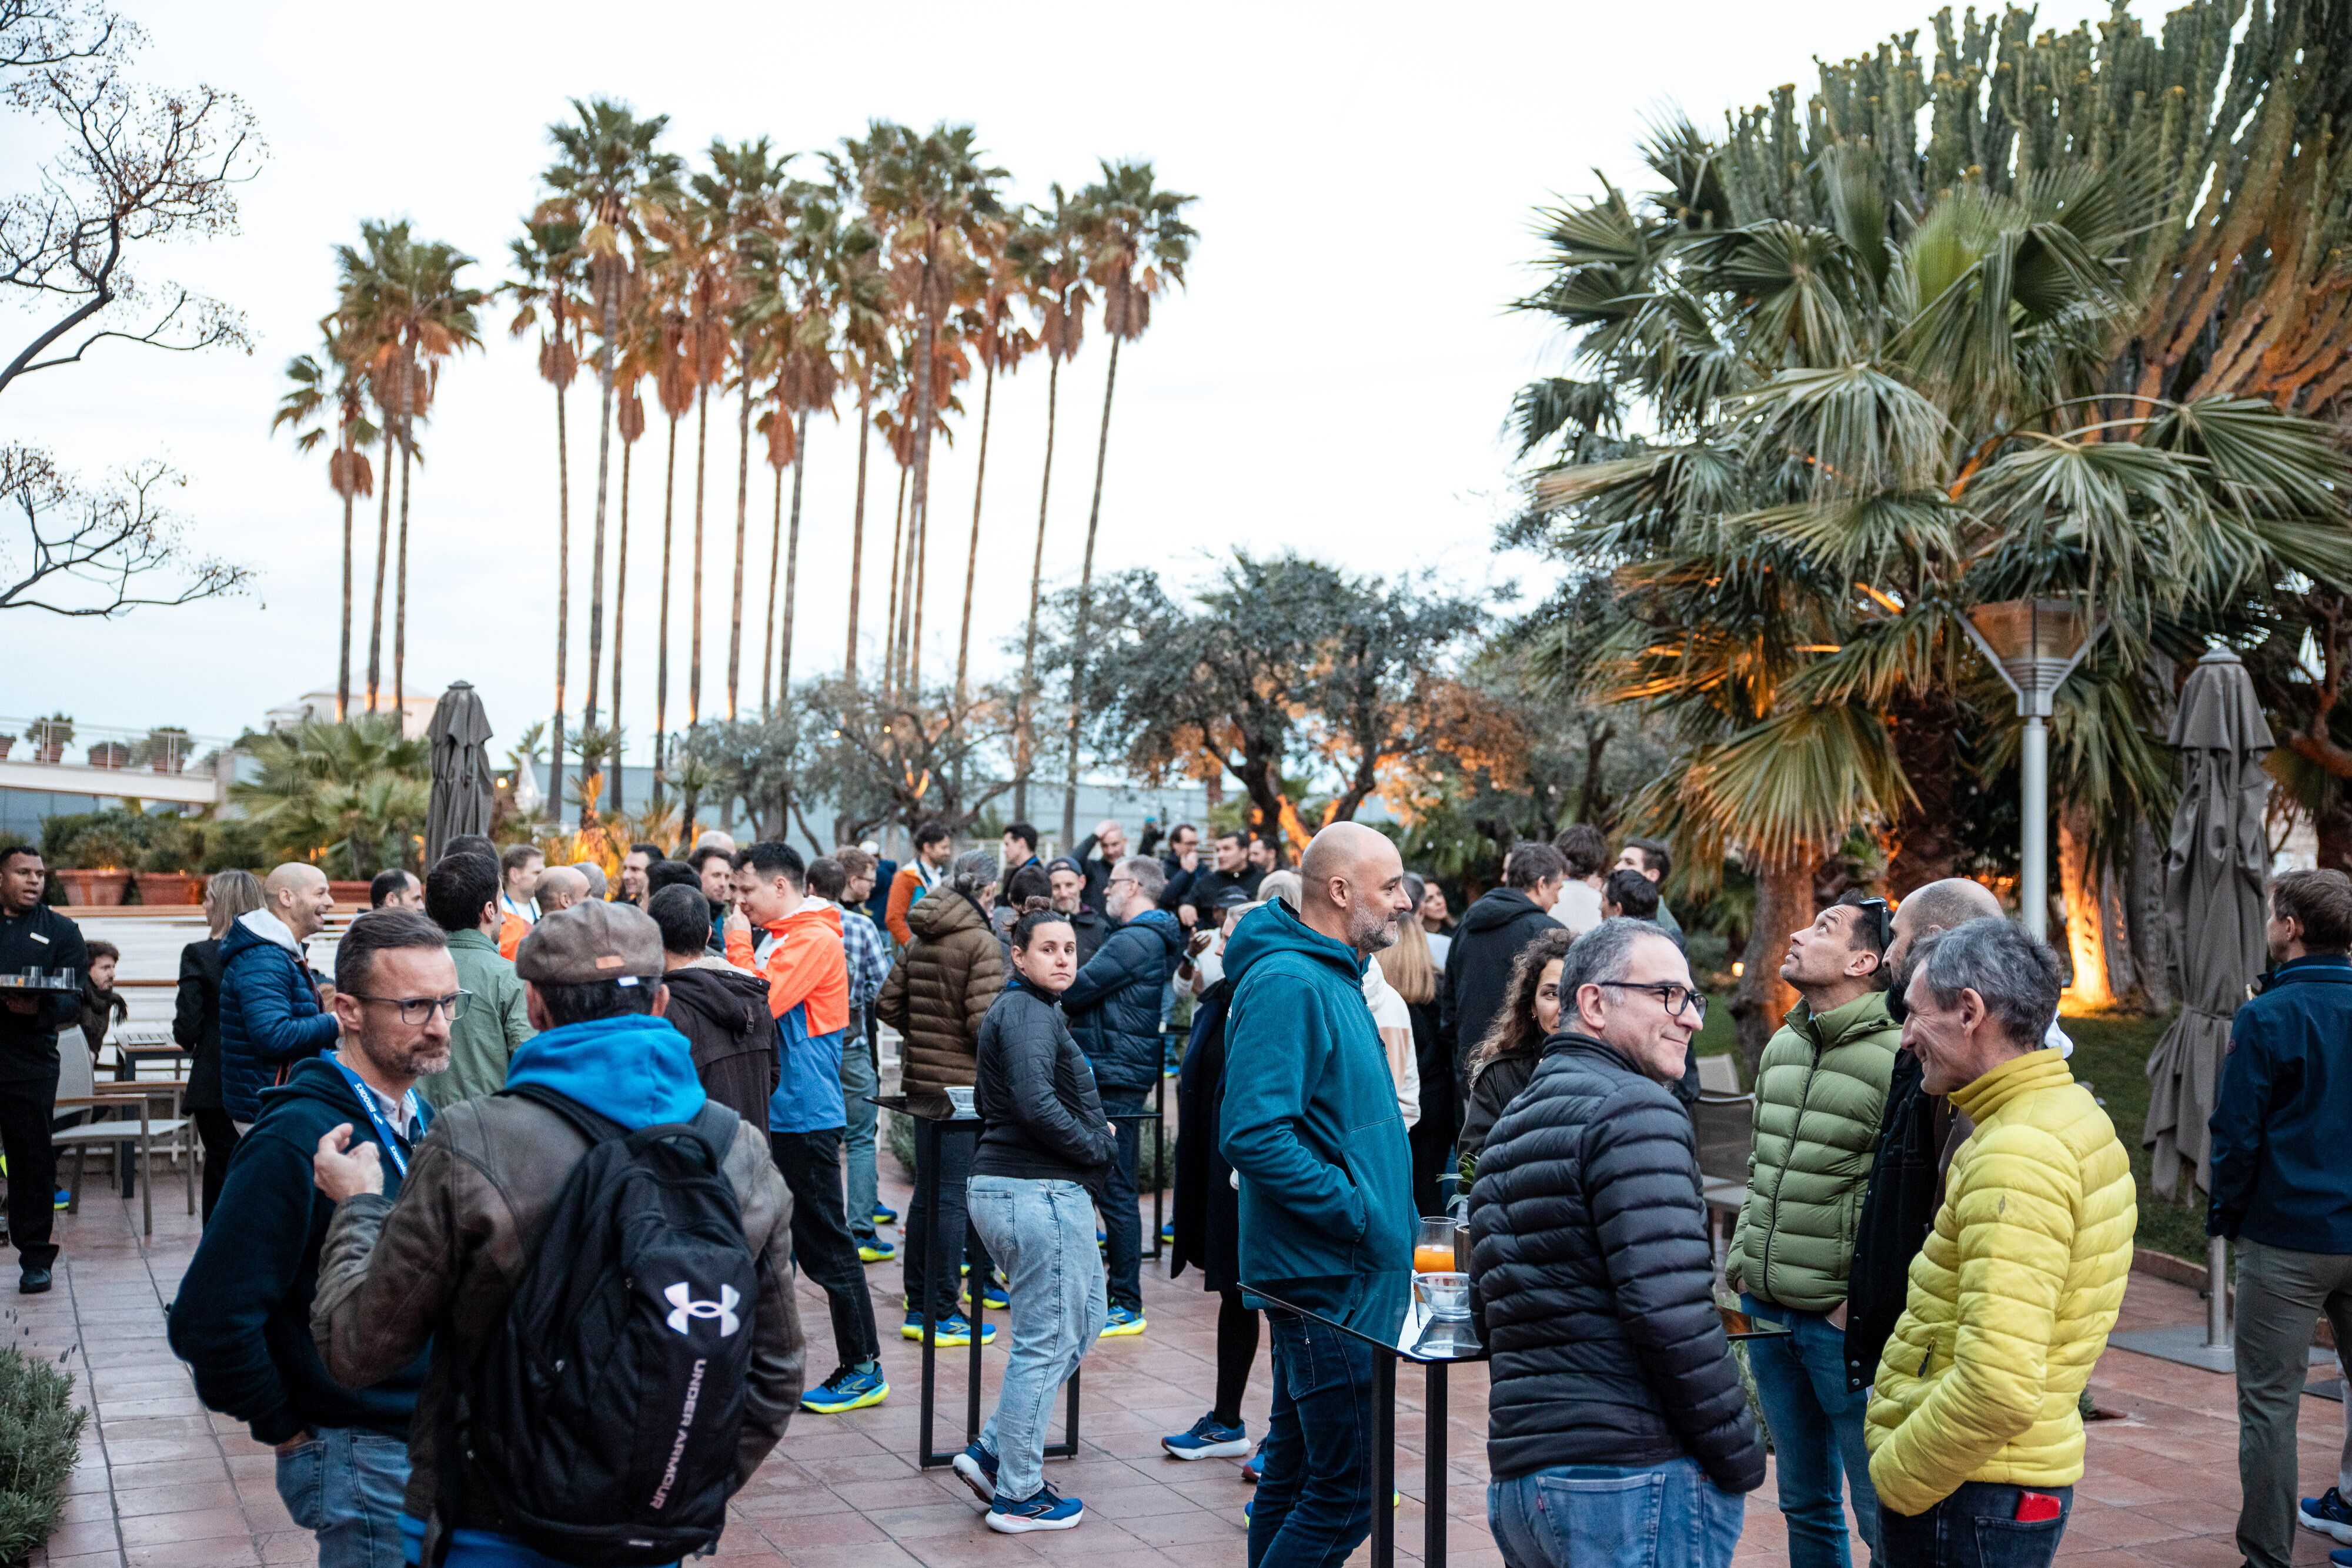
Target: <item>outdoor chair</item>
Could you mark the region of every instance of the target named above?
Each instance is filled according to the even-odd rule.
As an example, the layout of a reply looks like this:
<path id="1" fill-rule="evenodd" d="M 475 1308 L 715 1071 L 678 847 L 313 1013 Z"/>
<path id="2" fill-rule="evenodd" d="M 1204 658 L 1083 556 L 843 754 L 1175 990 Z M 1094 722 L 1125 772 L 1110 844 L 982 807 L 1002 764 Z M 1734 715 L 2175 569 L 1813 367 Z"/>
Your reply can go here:
<path id="1" fill-rule="evenodd" d="M 1703 1091 L 1692 1112 L 1712 1247 L 1719 1260 L 1729 1223 L 1735 1220 L 1745 1198 L 1752 1145 L 1756 1097 L 1753 1092 L 1722 1093 Z"/>
<path id="2" fill-rule="evenodd" d="M 180 1081 L 95 1084 L 90 1094 L 60 1098 L 55 1103 L 60 1111 L 79 1108 L 121 1113 L 121 1119 L 96 1119 L 52 1133 L 52 1145 L 61 1153 L 69 1148 L 74 1155 L 68 1213 L 78 1214 L 84 1184 L 88 1151 L 95 1145 L 120 1157 L 120 1145 L 134 1143 L 138 1145 L 140 1195 L 142 1206 L 142 1235 L 152 1237 L 152 1155 L 159 1138 L 172 1150 L 190 1125 L 179 1104 L 186 1086 Z M 195 1214 L 195 1145 L 187 1144 L 188 1156 L 181 1160 L 189 1214 Z M 159 1119 L 152 1113 L 158 1100 L 168 1101 L 169 1113 Z M 128 1114 L 135 1105 L 138 1117 L 135 1133 Z"/>

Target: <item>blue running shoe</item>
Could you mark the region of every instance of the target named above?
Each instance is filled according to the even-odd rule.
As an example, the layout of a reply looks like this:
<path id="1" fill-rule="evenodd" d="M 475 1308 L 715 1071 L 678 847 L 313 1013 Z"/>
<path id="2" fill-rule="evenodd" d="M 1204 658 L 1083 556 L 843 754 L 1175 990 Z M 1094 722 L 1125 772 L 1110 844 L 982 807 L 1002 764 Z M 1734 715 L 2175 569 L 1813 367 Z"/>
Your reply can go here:
<path id="1" fill-rule="evenodd" d="M 1114 1304 L 1108 1309 L 1105 1324 L 1098 1337 L 1117 1337 L 1139 1335 L 1144 1333 L 1147 1326 L 1146 1318 L 1136 1310 Z"/>
<path id="2" fill-rule="evenodd" d="M 55 1190 L 53 1197 L 53 1209 L 59 1211 L 66 1210 L 70 1205 L 72 1195 L 69 1189 L 59 1188 Z"/>
<path id="3" fill-rule="evenodd" d="M 801 1402 L 803 1408 L 813 1413 L 834 1414 L 877 1406 L 885 1401 L 890 1389 L 877 1363 L 862 1371 L 849 1366 L 840 1367 L 826 1383 L 805 1392 Z"/>
<path id="4" fill-rule="evenodd" d="M 968 1346 L 971 1343 L 971 1328 L 968 1320 L 960 1312 L 952 1312 L 940 1319 L 936 1328 L 934 1343 L 940 1347 Z M 909 1311 L 901 1328 L 902 1338 L 919 1343 L 924 1336 L 924 1318 L 920 1312 Z M 997 1333 L 996 1324 L 982 1325 L 982 1344 L 992 1343 Z"/>
<path id="5" fill-rule="evenodd" d="M 891 1260 L 897 1256 L 894 1243 L 875 1234 L 857 1238 L 857 1252 L 862 1262 L 869 1264 Z"/>
<path id="6" fill-rule="evenodd" d="M 2352 1504 L 2347 1504 L 2336 1487 L 2330 1487 L 2322 1497 L 2300 1499 L 2297 1521 L 2304 1528 L 2328 1535 L 2339 1542 L 2352 1546 Z"/>
<path id="7" fill-rule="evenodd" d="M 2331 1552 L 2328 1559 L 2331 1568 L 2352 1568 L 2352 1549 L 2338 1549 Z"/>
<path id="8" fill-rule="evenodd" d="M 1002 1312 L 1010 1311 L 1010 1299 L 1005 1286 L 992 1280 L 982 1287 L 981 1300 L 983 1307 L 989 1311 Z"/>
<path id="9" fill-rule="evenodd" d="M 985 1519 L 989 1528 L 1006 1533 L 1066 1530 L 1076 1527 L 1084 1519 L 1084 1506 L 1078 1499 L 1058 1497 L 1049 1486 L 1042 1486 L 1034 1496 L 1016 1502 L 999 1498 L 993 1500 Z"/>
<path id="10" fill-rule="evenodd" d="M 896 1226 L 899 1218 L 898 1212 L 877 1203 L 870 1217 L 870 1222 L 877 1226 L 889 1225 Z"/>
<path id="11" fill-rule="evenodd" d="M 1217 1422 L 1213 1415 L 1204 1415 L 1187 1432 L 1162 1437 L 1163 1449 L 1172 1458 L 1185 1461 L 1243 1456 L 1250 1453 L 1252 1446 L 1241 1423 L 1227 1427 Z"/>
<path id="12" fill-rule="evenodd" d="M 993 1503 L 999 1464 L 997 1457 L 989 1453 L 975 1440 L 950 1460 L 952 1469 L 984 1503 Z"/>
<path id="13" fill-rule="evenodd" d="M 1162 1223 L 1160 1233 L 1160 1239 L 1163 1246 L 1173 1244 L 1175 1239 L 1172 1220 Z"/>

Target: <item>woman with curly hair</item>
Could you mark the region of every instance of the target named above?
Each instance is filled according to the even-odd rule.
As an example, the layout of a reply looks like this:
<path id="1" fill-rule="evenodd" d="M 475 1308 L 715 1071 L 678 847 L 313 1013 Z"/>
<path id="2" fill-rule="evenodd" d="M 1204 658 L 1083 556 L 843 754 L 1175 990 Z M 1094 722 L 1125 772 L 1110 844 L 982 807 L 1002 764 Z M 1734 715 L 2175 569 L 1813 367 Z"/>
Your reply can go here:
<path id="1" fill-rule="evenodd" d="M 1477 1157 L 1487 1132 L 1530 1080 L 1546 1040 L 1558 1026 L 1562 1008 L 1559 987 L 1562 960 L 1577 936 L 1564 927 L 1543 933 L 1521 950 L 1515 960 L 1501 1007 L 1470 1061 L 1471 1086 L 1457 1145 L 1461 1186 L 1465 1192 L 1475 1178 Z"/>

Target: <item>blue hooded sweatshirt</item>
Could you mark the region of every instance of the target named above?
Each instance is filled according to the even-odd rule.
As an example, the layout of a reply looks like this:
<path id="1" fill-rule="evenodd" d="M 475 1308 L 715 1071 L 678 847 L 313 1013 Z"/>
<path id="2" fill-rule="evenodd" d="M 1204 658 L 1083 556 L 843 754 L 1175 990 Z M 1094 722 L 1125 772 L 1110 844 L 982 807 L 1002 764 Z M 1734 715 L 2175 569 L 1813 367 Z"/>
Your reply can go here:
<path id="1" fill-rule="evenodd" d="M 694 1068 L 689 1040 L 665 1019 L 631 1013 L 563 1026 L 533 1037 L 517 1049 L 506 1075 L 509 1087 L 533 1082 L 557 1091 L 631 1130 L 651 1125 L 687 1123 L 698 1113 L 708 1099 Z"/>
<path id="2" fill-rule="evenodd" d="M 1225 971 L 1234 983 L 1226 1029 L 1226 1066 L 1220 1124 L 1220 1150 L 1239 1176 L 1239 1260 L 1244 1280 L 1266 1281 L 1410 1269 L 1416 1220 L 1408 1144 L 1386 1055 L 1362 991 L 1363 960 L 1353 949 L 1310 929 L 1282 902 L 1275 900 L 1244 917 L 1226 947 Z"/>

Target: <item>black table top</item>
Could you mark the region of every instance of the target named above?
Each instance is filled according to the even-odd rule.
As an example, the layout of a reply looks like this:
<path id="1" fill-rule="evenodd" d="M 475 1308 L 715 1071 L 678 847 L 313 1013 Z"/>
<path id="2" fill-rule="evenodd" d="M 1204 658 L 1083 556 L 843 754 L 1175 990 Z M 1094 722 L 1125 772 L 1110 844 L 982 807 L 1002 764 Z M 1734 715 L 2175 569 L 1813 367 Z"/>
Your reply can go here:
<path id="1" fill-rule="evenodd" d="M 1486 1359 L 1487 1353 L 1471 1319 L 1434 1319 L 1412 1294 L 1412 1272 L 1396 1270 L 1355 1275 L 1241 1281 L 1244 1293 L 1326 1323 L 1352 1337 L 1406 1360 L 1423 1364 L 1470 1362 Z"/>

